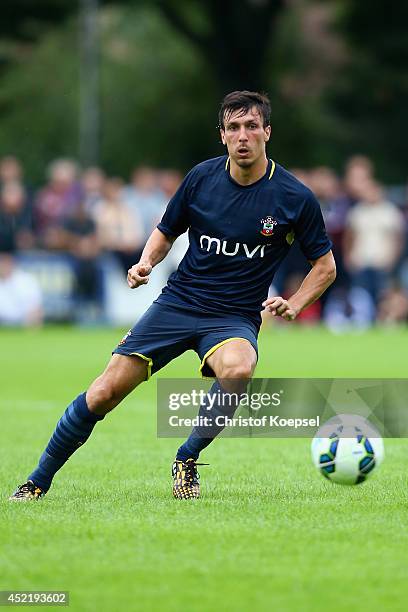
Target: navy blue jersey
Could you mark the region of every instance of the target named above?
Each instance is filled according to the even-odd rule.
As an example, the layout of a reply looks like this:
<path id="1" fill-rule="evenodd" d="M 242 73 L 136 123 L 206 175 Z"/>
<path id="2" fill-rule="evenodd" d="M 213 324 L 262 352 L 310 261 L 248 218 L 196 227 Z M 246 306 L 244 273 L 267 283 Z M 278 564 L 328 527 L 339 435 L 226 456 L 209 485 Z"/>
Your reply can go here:
<path id="1" fill-rule="evenodd" d="M 270 160 L 265 175 L 256 182 L 246 186 L 239 185 L 230 175 L 227 155 L 200 163 L 190 171 L 170 202 L 157 228 L 167 236 L 177 236 L 189 230 L 189 247 L 176 272 L 172 274 L 157 301 L 161 303 L 179 304 L 205 313 L 225 314 L 232 313 L 248 317 L 259 324 L 262 304 L 266 297 L 275 272 L 289 250 L 295 237 L 298 241 L 307 259 L 314 260 L 328 252 L 332 245 L 327 236 L 319 204 L 311 191 L 281 166 Z"/>

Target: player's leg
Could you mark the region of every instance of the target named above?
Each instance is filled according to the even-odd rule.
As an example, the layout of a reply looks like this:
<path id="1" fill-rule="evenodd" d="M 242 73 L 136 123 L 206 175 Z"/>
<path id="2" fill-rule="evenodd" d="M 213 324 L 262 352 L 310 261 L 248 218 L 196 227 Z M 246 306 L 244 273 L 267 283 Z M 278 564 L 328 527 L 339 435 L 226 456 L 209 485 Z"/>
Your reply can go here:
<path id="1" fill-rule="evenodd" d="M 242 388 L 242 383 L 246 384 L 251 379 L 257 363 L 257 354 L 252 344 L 246 339 L 232 339 L 218 348 L 205 360 L 207 365 L 214 373 L 217 379 L 222 385 L 225 391 L 232 392 Z"/>
<path id="2" fill-rule="evenodd" d="M 50 487 L 54 476 L 76 450 L 85 444 L 92 432 L 97 422 L 103 419 L 105 415 L 118 405 L 132 390 L 148 377 L 148 365 L 142 358 L 135 356 L 129 356 L 114 354 L 104 372 L 92 383 L 87 392 L 80 394 L 67 408 L 58 422 L 45 450 L 41 456 L 37 467 L 29 476 L 26 483 L 20 486 L 10 499 L 20 501 L 38 498 L 45 494 Z"/>
<path id="3" fill-rule="evenodd" d="M 170 361 L 191 347 L 197 320 L 187 312 L 164 305 L 153 303 L 136 325 L 129 331 L 114 350 L 114 354 L 104 372 L 92 383 L 87 392 L 80 395 L 70 404 L 58 423 L 53 435 L 40 459 L 39 465 L 29 477 L 29 481 L 20 486 L 10 499 L 22 501 L 41 497 L 48 489 L 56 472 L 78 448 L 84 444 L 90 435 L 95 425 L 140 383 L 162 368 Z"/>
<path id="4" fill-rule="evenodd" d="M 208 402 L 203 404 L 198 415 L 212 417 L 212 423 L 216 416 L 223 414 L 227 416 L 233 415 L 239 402 L 227 401 L 223 402 L 223 392 L 228 393 L 228 400 L 232 397 L 239 397 L 245 390 L 248 382 L 251 378 L 257 362 L 257 355 L 255 349 L 247 339 L 234 339 L 217 348 L 206 360 L 207 367 L 213 371 L 217 379 L 209 391 L 208 396 L 216 396 L 212 408 L 208 410 Z M 210 427 L 195 427 L 188 439 L 179 449 L 177 453 L 177 459 L 185 460 L 189 458 L 198 459 L 200 453 L 224 428 L 213 423 Z"/>
<path id="5" fill-rule="evenodd" d="M 133 390 L 142 382 L 148 379 L 148 363 L 140 357 L 124 355 L 115 353 L 112 356 L 104 372 L 97 378 L 93 382 L 86 393 L 86 402 L 90 412 L 103 417 L 112 410 Z"/>
<path id="6" fill-rule="evenodd" d="M 199 497 L 199 488 L 198 475 L 196 467 L 199 455 L 218 435 L 225 427 L 215 423 L 216 416 L 223 415 L 229 417 L 233 416 L 239 403 L 239 398 L 246 388 L 256 366 L 257 354 L 254 347 L 248 339 L 241 339 L 229 339 L 216 348 L 205 360 L 207 369 L 213 372 L 217 379 L 208 393 L 208 400 L 200 408 L 199 415 L 207 418 L 210 425 L 195 427 L 186 441 L 178 450 L 173 467 L 173 495 L 180 499 Z M 208 403 L 211 396 L 211 405 Z"/>

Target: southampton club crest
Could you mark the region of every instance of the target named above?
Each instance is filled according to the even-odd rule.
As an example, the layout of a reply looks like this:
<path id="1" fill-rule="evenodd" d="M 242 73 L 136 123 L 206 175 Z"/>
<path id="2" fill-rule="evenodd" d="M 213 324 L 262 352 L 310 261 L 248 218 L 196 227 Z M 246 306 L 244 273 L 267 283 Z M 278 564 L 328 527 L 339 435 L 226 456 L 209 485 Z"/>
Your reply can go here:
<path id="1" fill-rule="evenodd" d="M 273 217 L 268 215 L 265 219 L 261 219 L 261 222 L 263 226 L 260 232 L 263 236 L 272 236 L 273 234 L 274 226 L 276 226 L 277 222 Z"/>

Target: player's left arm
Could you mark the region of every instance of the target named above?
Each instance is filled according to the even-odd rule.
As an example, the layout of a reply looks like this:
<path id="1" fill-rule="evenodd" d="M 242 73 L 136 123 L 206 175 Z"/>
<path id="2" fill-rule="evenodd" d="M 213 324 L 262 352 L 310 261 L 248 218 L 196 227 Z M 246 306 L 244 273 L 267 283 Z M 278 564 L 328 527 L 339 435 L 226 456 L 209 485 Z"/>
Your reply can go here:
<path id="1" fill-rule="evenodd" d="M 336 277 L 336 267 L 334 258 L 331 250 L 314 261 L 310 261 L 312 268 L 306 276 L 298 290 L 290 297 L 286 300 L 280 296 L 270 297 L 262 305 L 275 316 L 280 316 L 286 320 L 290 321 L 295 319 L 300 312 L 317 300 L 334 281 Z"/>

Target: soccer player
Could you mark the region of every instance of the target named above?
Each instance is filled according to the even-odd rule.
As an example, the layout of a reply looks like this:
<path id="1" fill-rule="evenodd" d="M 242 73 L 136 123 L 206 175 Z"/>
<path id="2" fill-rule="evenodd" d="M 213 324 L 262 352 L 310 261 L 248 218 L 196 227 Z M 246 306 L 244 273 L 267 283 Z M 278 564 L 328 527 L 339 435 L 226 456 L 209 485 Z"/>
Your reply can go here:
<path id="1" fill-rule="evenodd" d="M 116 348 L 104 372 L 66 408 L 35 469 L 9 499 L 19 501 L 38 499 L 49 490 L 55 474 L 75 451 L 86 442 L 96 424 L 118 405 L 130 392 L 173 359 L 189 349 L 194 349 L 200 357 L 202 374 L 217 378 L 210 392 L 222 398 L 222 392 L 236 392 L 238 382 L 251 379 L 257 360 L 257 337 L 261 321 L 261 307 L 289 321 L 320 296 L 335 278 L 335 265 L 319 206 L 312 192 L 281 166 L 266 156 L 266 145 L 271 135 L 269 99 L 263 94 L 245 91 L 235 91 L 224 97 L 219 114 L 220 135 L 228 154 L 199 164 L 190 171 L 169 203 L 161 221 L 148 239 L 140 260 L 128 272 L 127 282 L 131 289 L 147 284 L 153 269 L 168 253 L 177 236 L 189 230 L 189 247 L 176 272 L 172 274 L 161 294 Z M 180 499 L 200 497 L 197 462 L 200 453 L 223 428 L 196 427 L 178 451 L 173 464 L 173 495 Z M 299 288 L 289 299 L 266 296 L 274 274 L 295 238 L 312 266 Z M 223 409 L 214 401 L 213 416 Z"/>

